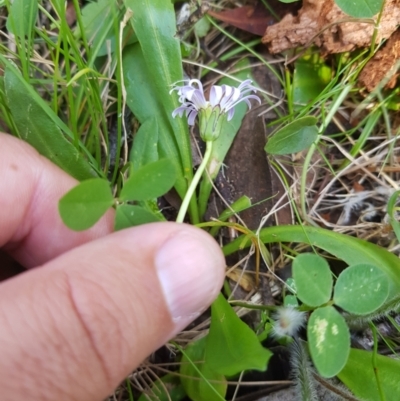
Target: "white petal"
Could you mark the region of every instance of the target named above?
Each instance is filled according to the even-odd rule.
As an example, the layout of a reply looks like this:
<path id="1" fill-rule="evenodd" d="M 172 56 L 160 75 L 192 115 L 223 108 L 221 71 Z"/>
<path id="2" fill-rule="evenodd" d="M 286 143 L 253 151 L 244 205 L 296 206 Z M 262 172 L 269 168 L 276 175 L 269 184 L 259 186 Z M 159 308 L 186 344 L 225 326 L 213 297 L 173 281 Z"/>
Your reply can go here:
<path id="1" fill-rule="evenodd" d="M 192 88 L 198 89 L 202 91 L 204 93 L 202 84 L 200 80 L 196 79 L 191 79 L 188 83 L 188 85 L 194 87 Z M 193 83 L 196 83 L 197 85 L 197 87 L 193 86 Z"/>
<path id="2" fill-rule="evenodd" d="M 242 92 L 246 87 L 250 87 L 248 89 L 256 90 L 252 87 L 251 83 L 252 85 L 252 80 L 248 79 L 244 81 L 239 85 L 238 89 Z"/>
<path id="3" fill-rule="evenodd" d="M 249 99 L 253 99 L 258 101 L 261 105 L 261 101 L 259 97 L 255 95 L 249 95 L 240 99 L 235 102 L 233 102 L 226 108 L 226 112 L 227 111 L 235 107 L 235 106 L 243 101 L 249 106 L 249 110 L 251 108 L 251 104 L 249 100 Z"/>
<path id="4" fill-rule="evenodd" d="M 249 95 L 244 97 L 240 100 L 251 99 L 253 99 L 257 101 L 258 101 L 259 104 L 261 104 L 261 99 L 256 95 Z"/>
<path id="5" fill-rule="evenodd" d="M 223 91 L 222 87 L 217 85 L 213 85 L 211 88 L 210 93 L 210 103 L 212 107 L 213 107 L 220 103 L 221 99 L 223 95 Z"/>
<path id="6" fill-rule="evenodd" d="M 204 93 L 200 90 L 196 89 L 191 93 L 191 97 L 187 99 L 189 99 L 193 103 L 196 108 L 196 109 L 205 108 L 207 105 L 207 101 L 205 100 Z"/>
<path id="7" fill-rule="evenodd" d="M 190 86 L 184 86 L 186 87 L 182 87 L 179 92 L 180 95 L 183 96 L 189 100 L 190 100 L 193 93 L 196 89 Z"/>
<path id="8" fill-rule="evenodd" d="M 188 116 L 188 125 L 193 126 L 194 124 L 195 119 L 197 115 L 198 114 L 196 110 L 191 110 Z"/>
<path id="9" fill-rule="evenodd" d="M 183 87 L 179 85 L 176 84 L 183 82 L 186 83 L 189 81 L 187 80 L 181 80 L 179 81 L 178 81 L 173 84 L 172 83 L 172 88 L 169 92 L 170 95 L 174 90 L 178 90 L 178 91 Z M 184 84 L 183 86 L 185 86 Z"/>
<path id="10" fill-rule="evenodd" d="M 236 89 L 231 86 L 227 85 L 222 85 L 222 87 L 224 91 L 224 98 L 229 97 L 231 96 L 234 89 Z"/>
<path id="11" fill-rule="evenodd" d="M 187 107 L 185 106 L 181 106 L 177 108 L 172 112 L 172 117 L 175 118 L 177 114 L 178 115 L 179 115 L 181 118 L 183 114 L 187 109 Z"/>
<path id="12" fill-rule="evenodd" d="M 226 111 L 230 109 L 231 108 L 231 104 L 235 103 L 240 97 L 240 92 L 237 88 L 229 87 L 231 86 L 226 86 L 226 94 L 220 103 L 221 105 L 221 109 L 222 109 Z"/>

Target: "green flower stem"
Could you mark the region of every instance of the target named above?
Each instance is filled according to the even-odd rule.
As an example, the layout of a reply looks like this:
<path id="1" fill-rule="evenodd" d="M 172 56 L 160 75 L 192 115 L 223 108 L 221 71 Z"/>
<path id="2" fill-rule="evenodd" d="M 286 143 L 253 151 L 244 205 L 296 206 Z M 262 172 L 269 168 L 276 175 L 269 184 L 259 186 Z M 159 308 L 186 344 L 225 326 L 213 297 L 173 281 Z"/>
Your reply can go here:
<path id="1" fill-rule="evenodd" d="M 199 182 L 201 177 L 210 158 L 212 151 L 212 145 L 213 141 L 206 141 L 206 150 L 204 155 L 203 160 L 195 174 L 191 183 L 184 198 L 180 209 L 177 218 L 176 222 L 181 223 L 183 222 L 185 216 L 191 199 Z"/>

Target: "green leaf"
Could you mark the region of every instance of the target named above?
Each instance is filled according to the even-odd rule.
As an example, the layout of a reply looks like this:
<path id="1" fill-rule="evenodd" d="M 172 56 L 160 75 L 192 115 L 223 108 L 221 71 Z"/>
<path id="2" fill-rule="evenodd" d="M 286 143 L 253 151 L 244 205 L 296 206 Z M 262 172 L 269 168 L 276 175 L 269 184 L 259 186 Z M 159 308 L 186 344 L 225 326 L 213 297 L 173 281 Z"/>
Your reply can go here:
<path id="1" fill-rule="evenodd" d="M 371 264 L 378 267 L 388 275 L 398 292 L 400 291 L 400 259 L 395 255 L 385 249 L 367 241 L 321 228 L 304 226 L 283 225 L 265 228 L 259 231 L 259 238 L 262 243 L 295 242 L 306 243 L 325 250 L 350 265 L 362 263 Z M 226 257 L 241 248 L 248 247 L 253 243 L 242 235 L 222 248 Z"/>
<path id="2" fill-rule="evenodd" d="M 292 295 L 286 295 L 284 298 L 283 306 L 284 305 L 286 307 L 291 307 L 289 306 L 297 307 L 299 306 L 298 301 L 296 296 Z"/>
<path id="3" fill-rule="evenodd" d="M 326 86 L 331 81 L 332 72 L 330 68 L 324 64 L 320 57 L 315 58 L 315 57 L 306 56 L 296 61 L 293 77 L 293 101 L 295 109 L 301 109 L 305 105 L 316 100 Z"/>
<path id="4" fill-rule="evenodd" d="M 111 52 L 115 51 L 116 42 L 115 33 L 113 27 L 113 17 L 118 14 L 117 3 L 113 0 L 98 0 L 98 1 L 87 4 L 82 8 L 82 22 L 85 32 L 85 34 L 88 39 L 92 50 L 96 51 L 96 56 L 102 56 L 108 54 L 108 46 L 106 40 L 110 43 L 109 47 Z"/>
<path id="5" fill-rule="evenodd" d="M 25 82 L 17 69 L 11 65 L 7 65 L 5 71 L 4 83 L 7 102 L 7 106 L 10 110 L 19 132 L 20 137 L 34 147 L 38 152 L 52 161 L 69 174 L 79 180 L 90 178 L 96 175 L 93 169 L 80 153 L 64 135 L 60 128 L 62 122 L 42 99 L 38 99 L 38 95 L 29 84 Z"/>
<path id="6" fill-rule="evenodd" d="M 161 99 L 155 87 L 149 70 L 146 63 L 139 43 L 124 48 L 123 59 L 124 78 L 127 94 L 127 104 L 142 125 L 147 119 L 154 118 L 157 120 L 159 125 L 167 129 L 166 137 L 168 146 L 176 146 L 174 139 L 170 136 L 168 123 L 163 112 L 163 107 L 161 103 Z M 162 129 L 159 134 L 163 134 Z M 173 150 L 178 153 L 177 149 Z"/>
<path id="7" fill-rule="evenodd" d="M 158 151 L 157 146 L 159 134 L 158 133 L 158 126 L 156 118 L 149 118 L 140 126 L 139 130 L 135 134 L 132 147 L 129 158 L 133 166 L 133 170 L 137 170 L 149 163 L 154 162 L 158 160 Z"/>
<path id="8" fill-rule="evenodd" d="M 131 227 L 149 223 L 162 221 L 162 219 L 153 213 L 142 207 L 137 205 L 118 205 L 116 209 L 115 222 L 114 227 L 115 231 Z"/>
<path id="9" fill-rule="evenodd" d="M 193 401 L 224 401 L 227 388 L 226 378 L 221 374 L 217 373 L 211 369 L 210 364 L 204 361 L 205 346 L 206 342 L 206 336 L 201 339 L 192 343 L 185 349 L 185 353 L 182 359 L 180 370 L 182 384 L 189 398 Z M 212 384 L 209 380 L 213 380 Z"/>
<path id="10" fill-rule="evenodd" d="M 367 264 L 359 264 L 348 267 L 340 274 L 337 280 L 334 291 L 334 303 L 348 312 L 360 315 L 368 314 L 373 312 L 383 305 L 389 294 L 389 283 L 386 274 L 381 270 L 373 265 Z"/>
<path id="11" fill-rule="evenodd" d="M 158 127 L 158 152 L 160 157 L 167 158 L 175 163 L 177 174 L 177 181 L 175 185 L 178 193 L 183 197 L 187 188 L 187 183 L 184 177 L 180 162 L 179 151 L 177 145 L 171 132 L 171 128 L 163 112 L 163 107 L 159 96 L 154 85 L 151 74 L 145 62 L 141 48 L 139 44 L 135 44 L 125 49 L 123 57 L 124 78 L 127 94 L 127 104 L 141 124 L 144 124 L 149 119 L 156 119 Z M 192 166 L 189 170 L 192 171 Z"/>
<path id="12" fill-rule="evenodd" d="M 296 257 L 293 262 L 293 277 L 295 281 L 297 290 L 297 297 L 305 304 L 312 307 L 317 307 L 329 301 L 331 297 L 333 284 L 333 280 L 329 265 L 325 259 L 318 255 L 310 253 L 303 253 Z"/>
<path id="13" fill-rule="evenodd" d="M 286 281 L 286 286 L 287 290 L 291 292 L 292 294 L 296 294 L 297 293 L 297 289 L 295 281 L 293 278 L 294 277 L 289 277 Z"/>
<path id="14" fill-rule="evenodd" d="M 82 182 L 72 189 L 59 200 L 59 212 L 64 223 L 70 228 L 77 231 L 86 230 L 95 224 L 115 202 L 108 181 L 100 178 L 94 178 Z"/>
<path id="15" fill-rule="evenodd" d="M 171 374 L 168 374 L 158 379 L 152 383 L 151 390 L 144 393 L 139 397 L 138 401 L 179 401 L 186 397 L 186 393 L 184 390 L 179 378 L 175 375 Z"/>
<path id="16" fill-rule="evenodd" d="M 335 376 L 340 372 L 345 365 L 350 351 L 350 336 L 348 327 L 343 317 L 337 312 L 335 308 L 331 306 L 327 306 L 315 310 L 310 316 L 307 328 L 307 334 L 310 352 L 313 362 L 321 376 L 328 378 Z"/>
<path id="17" fill-rule="evenodd" d="M 357 18 L 370 18 L 377 14 L 380 10 L 382 6 L 384 0 L 335 0 L 335 2 L 342 11 L 352 17 Z"/>
<path id="18" fill-rule="evenodd" d="M 194 28 L 195 34 L 200 38 L 201 38 L 205 37 L 208 33 L 210 29 L 211 24 L 207 18 L 204 17 L 195 23 Z"/>
<path id="19" fill-rule="evenodd" d="M 36 21 L 38 10 L 38 0 L 13 0 L 11 4 L 10 11 L 6 23 L 7 30 L 11 33 L 20 38 L 27 36 L 29 36 L 34 27 Z"/>
<path id="20" fill-rule="evenodd" d="M 226 376 L 232 376 L 245 370 L 255 369 L 256 370 L 265 371 L 272 353 L 261 345 L 256 335 L 236 314 L 221 293 L 211 306 L 211 324 L 209 333 L 206 342 L 205 360 L 211 369 Z"/>
<path id="21" fill-rule="evenodd" d="M 120 194 L 120 200 L 125 201 L 134 200 L 138 201 L 147 200 L 161 196 L 170 190 L 175 182 L 176 178 L 176 171 L 173 163 L 167 159 L 161 159 L 161 160 L 148 164 L 140 169 L 133 172 L 126 182 L 125 182 Z"/>
<path id="22" fill-rule="evenodd" d="M 316 117 L 306 116 L 308 117 L 303 117 L 296 120 L 279 130 L 269 139 L 265 147 L 265 151 L 268 153 L 281 155 L 295 153 L 308 148 L 316 139 L 318 135 L 318 129 L 315 125 L 317 121 Z"/>
<path id="23" fill-rule="evenodd" d="M 377 354 L 374 357 L 373 353 L 361 350 L 351 349 L 348 360 L 342 371 L 338 374 L 338 378 L 359 398 L 366 401 L 376 401 L 382 399 L 378 389 L 376 373 L 379 379 L 380 385 L 386 401 L 398 401 L 400 392 L 400 382 L 399 378 L 400 366 L 400 360 Z M 375 357 L 376 372 L 372 363 Z"/>
<path id="24" fill-rule="evenodd" d="M 176 92 L 170 95 L 169 91 L 173 84 L 182 79 L 183 75 L 179 40 L 175 36 L 176 32 L 175 11 L 171 2 L 163 0 L 124 0 L 125 6 L 133 11 L 131 22 L 140 44 L 139 49 L 134 49 L 135 55 L 125 59 L 124 67 L 128 96 L 127 103 L 142 124 L 146 118 L 142 118 L 144 114 L 148 117 L 161 116 L 157 119 L 159 124 L 160 142 L 159 150 L 161 157 L 171 158 L 177 165 L 178 179 L 175 187 L 182 198 L 185 194 L 188 182 L 192 180 L 192 162 L 188 128 L 187 122 L 182 118 L 172 118 L 172 111 L 180 106 Z M 141 109 L 141 117 L 136 114 L 137 109 Z M 154 98 L 149 102 L 149 96 Z M 147 112 L 143 109 L 148 108 Z"/>

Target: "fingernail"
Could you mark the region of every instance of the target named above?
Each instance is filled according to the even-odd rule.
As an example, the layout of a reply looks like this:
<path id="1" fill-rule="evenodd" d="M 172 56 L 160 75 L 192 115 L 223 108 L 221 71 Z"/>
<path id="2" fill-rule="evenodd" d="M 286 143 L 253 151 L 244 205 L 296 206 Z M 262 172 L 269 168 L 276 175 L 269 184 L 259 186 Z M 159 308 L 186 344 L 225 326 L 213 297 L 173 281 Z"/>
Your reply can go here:
<path id="1" fill-rule="evenodd" d="M 208 307 L 218 294 L 223 282 L 225 262 L 218 245 L 213 238 L 202 232 L 189 232 L 189 230 L 181 230 L 163 244 L 156 255 L 155 264 L 166 301 L 173 320 L 177 322 L 182 320 L 188 322 L 196 317 Z"/>

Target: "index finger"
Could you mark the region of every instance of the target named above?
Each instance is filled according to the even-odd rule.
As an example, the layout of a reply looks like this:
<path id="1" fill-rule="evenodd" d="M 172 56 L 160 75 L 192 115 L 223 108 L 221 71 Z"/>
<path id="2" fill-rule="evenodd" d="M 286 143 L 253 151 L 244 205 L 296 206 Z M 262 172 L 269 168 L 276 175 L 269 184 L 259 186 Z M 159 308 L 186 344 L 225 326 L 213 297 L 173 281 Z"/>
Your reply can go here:
<path id="1" fill-rule="evenodd" d="M 77 181 L 42 156 L 30 146 L 24 142 L 7 134 L 0 133 L 0 245 L 25 267 L 32 267 L 40 265 L 77 246 L 113 232 L 113 214 L 111 210 L 91 229 L 81 232 L 72 231 L 63 224 L 58 211 L 58 201 L 66 192 L 76 185 Z"/>

